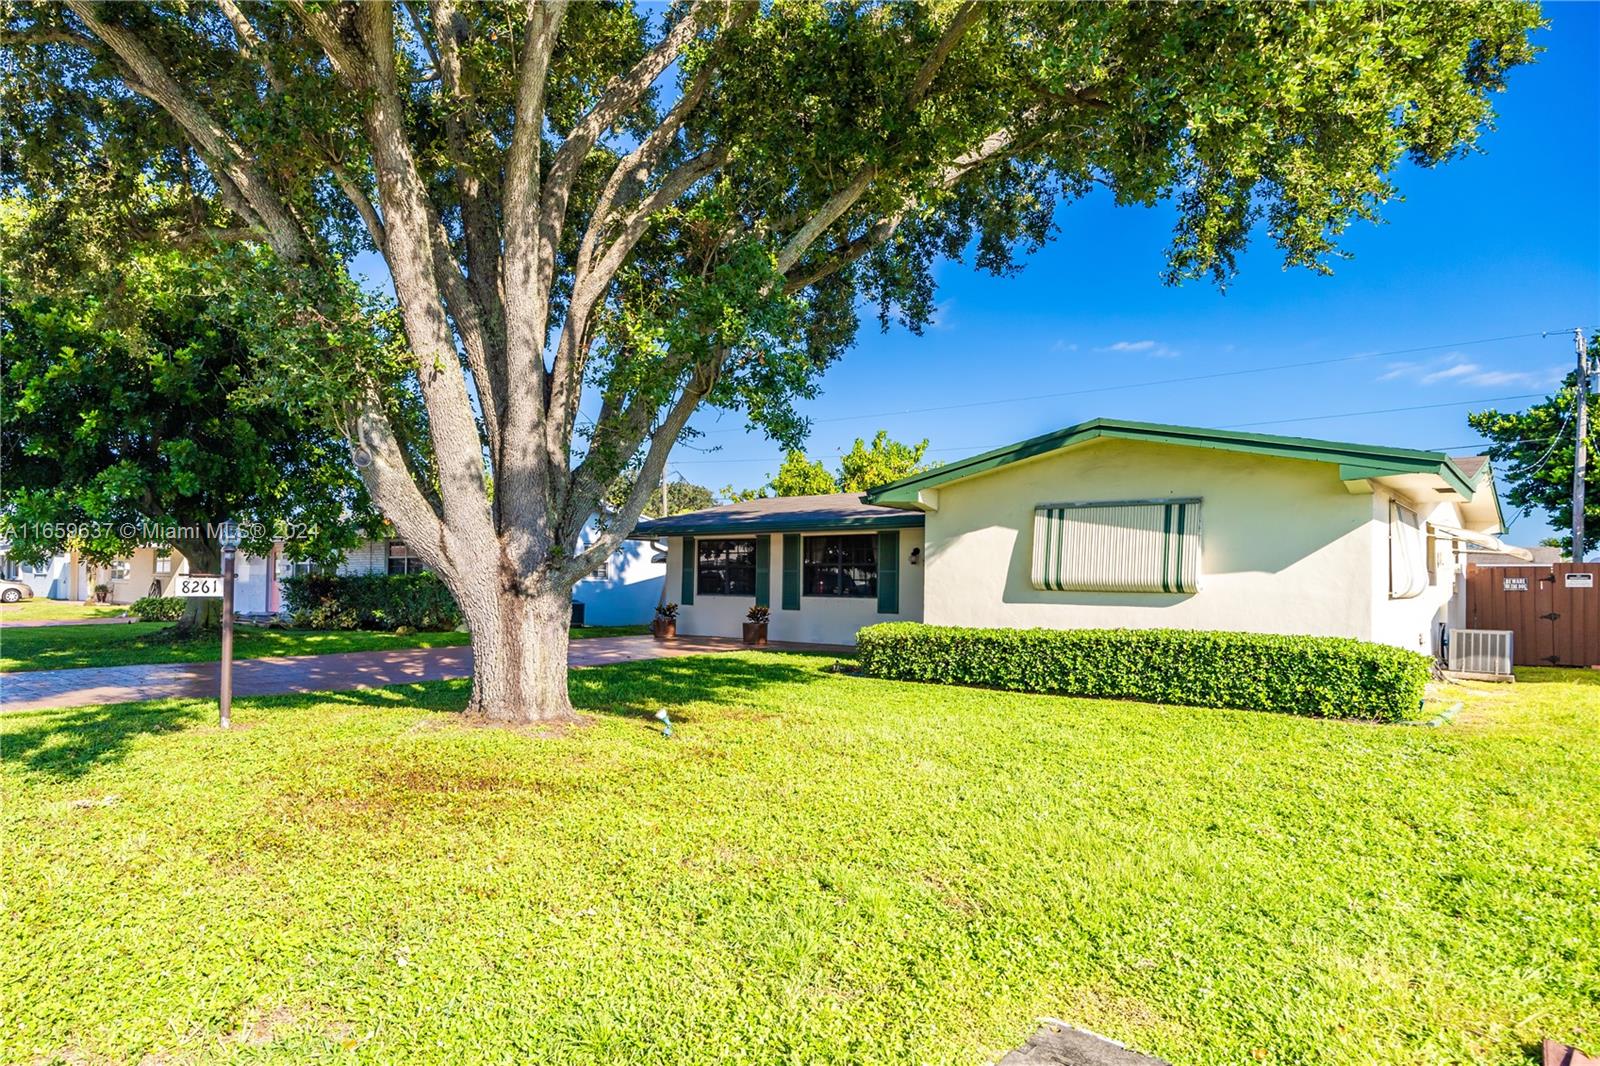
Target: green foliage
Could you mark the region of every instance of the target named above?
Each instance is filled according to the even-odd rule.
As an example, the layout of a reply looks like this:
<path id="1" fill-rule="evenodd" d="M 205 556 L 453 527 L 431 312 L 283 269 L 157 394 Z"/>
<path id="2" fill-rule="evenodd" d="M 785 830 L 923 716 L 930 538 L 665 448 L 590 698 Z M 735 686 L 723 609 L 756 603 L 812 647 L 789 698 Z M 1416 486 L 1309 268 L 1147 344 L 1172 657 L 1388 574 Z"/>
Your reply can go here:
<path id="1" fill-rule="evenodd" d="M 838 491 L 835 481 L 821 462 L 808 460 L 802 450 L 791 450 L 786 456 L 777 473 L 769 484 L 773 495 L 785 497 L 832 493 Z"/>
<path id="2" fill-rule="evenodd" d="M 286 375 L 287 357 L 265 358 L 265 348 L 302 346 L 312 361 L 317 342 L 288 330 L 273 331 L 257 311 L 283 279 L 266 263 L 242 253 L 117 249 L 126 256 L 113 272 L 102 264 L 111 254 L 93 232 L 77 234 L 95 252 L 71 275 L 36 264 L 30 277 L 3 279 L 6 362 L 0 374 L 0 459 L 6 471 L 0 505 L 15 556 L 36 559 L 72 546 L 94 561 L 126 554 L 143 543 L 171 543 L 198 568 L 213 569 L 218 549 L 212 525 L 230 516 L 242 523 L 245 550 L 263 556 L 280 536 L 291 558 L 329 558 L 382 528 L 342 440 L 308 410 L 291 407 L 259 387 L 269 366 Z M 52 204 L 11 202 L 0 217 L 0 236 L 27 251 L 67 240 Z M 149 216 L 159 205 L 149 199 L 127 205 L 128 212 Z"/>
<path id="3" fill-rule="evenodd" d="M 1355 1 L 1309 5 L 983 3 L 941 63 L 932 58 L 965 8 L 956 4 L 774 3 L 713 15 L 671 69 L 678 83 L 642 96 L 585 155 L 568 202 L 550 292 L 557 319 L 570 307 L 580 242 L 614 164 L 660 124 L 665 104 L 699 93 L 650 181 L 706 151 L 724 151 L 720 162 L 661 205 L 607 287 L 585 376 L 608 402 L 606 423 L 580 433 L 620 471 L 633 455 L 624 426 L 713 365 L 708 403 L 745 410 L 752 423 L 793 447 L 805 431 L 793 401 L 815 394 L 817 376 L 852 344 L 862 308 L 920 330 L 932 315 L 935 263 L 968 255 L 984 271 L 1008 274 L 1055 232 L 1057 211 L 1101 185 L 1125 206 L 1174 202 L 1178 217 L 1166 262 L 1169 278 L 1228 278 L 1253 231 L 1262 230 L 1288 263 L 1325 271 L 1352 223 L 1377 219 L 1402 162 L 1433 166 L 1474 148 L 1511 69 L 1532 60 L 1533 3 Z M 374 152 L 361 117 L 369 94 L 335 77 L 307 22 L 336 16 L 335 35 L 359 36 L 343 8 L 245 5 L 261 47 L 241 48 L 234 28 L 207 5 L 100 5 L 98 17 L 138 39 L 302 222 L 312 261 L 334 269 L 375 247 L 345 187 L 375 198 Z M 61 219 L 80 209 L 103 221 L 108 243 L 224 232 L 239 220 L 180 128 L 134 89 L 109 49 L 64 5 L 16 4 L 5 17 L 10 93 L 28 105 L 0 109 L 9 156 L 4 185 L 64 206 Z M 439 76 L 435 28 L 394 11 L 394 63 L 414 176 L 458 261 L 475 258 L 471 285 L 495 286 L 475 273 L 499 254 L 505 213 L 498 194 L 529 30 L 523 8 L 467 1 L 457 5 L 449 34 L 460 55 L 460 79 Z M 568 12 L 553 54 L 539 122 L 555 152 L 612 80 L 620 80 L 686 9 L 587 3 Z M 871 179 L 797 261 L 779 274 L 778 253 L 859 174 Z M 147 184 L 172 193 L 152 223 L 116 209 Z M 58 255 L 29 253 L 28 263 L 81 259 L 71 242 L 56 241 Z M 983 166 L 960 171 L 961 162 L 1006 131 Z M 489 233 L 469 233 L 468 210 L 485 212 Z M 335 348 L 327 362 L 359 370 Z"/>
<path id="4" fill-rule="evenodd" d="M 789 451 L 775 476 L 762 488 L 740 491 L 725 487 L 722 494 L 731 500 L 754 499 L 769 495 L 784 497 L 827 494 L 841 492 L 861 492 L 929 468 L 921 462 L 929 442 L 925 439 L 914 445 L 890 439 L 886 430 L 879 430 L 869 445 L 863 438 L 856 438 L 852 449 L 841 457 L 837 474 L 831 474 L 820 460 L 810 460 L 801 449 Z"/>
<path id="5" fill-rule="evenodd" d="M 864 672 L 873 677 L 1104 698 L 1136 699 L 1156 703 L 1272 711 L 1301 715 L 1394 721 L 1416 711 L 1432 670 L 1427 656 L 1394 647 L 1342 638 L 1176 630 L 1069 630 L 942 627 L 903 622 L 867 626 L 858 632 L 858 659 Z"/>
<path id="6" fill-rule="evenodd" d="M 1578 380 L 1576 370 L 1567 375 L 1559 391 L 1522 412 L 1504 412 L 1494 409 L 1470 413 L 1467 418 L 1469 426 L 1493 443 L 1487 448 L 1506 501 L 1515 510 L 1539 510 L 1554 528 L 1568 532 L 1544 543 L 1571 551 L 1572 491 L 1576 446 L 1576 403 Z M 1600 434 L 1600 394 L 1590 394 L 1588 415 L 1591 434 L 1585 493 L 1585 552 L 1600 547 L 1600 449 L 1596 444 L 1596 434 Z M 1588 342 L 1591 353 L 1600 351 L 1600 332 Z"/>
<path id="7" fill-rule="evenodd" d="M 461 624 L 461 615 L 445 584 L 432 573 L 345 576 L 313 574 L 283 580 L 285 606 L 298 627 L 331 630 L 368 629 L 393 630 L 402 627 L 427 631 L 449 630 Z"/>
<path id="8" fill-rule="evenodd" d="M 1600 826 L 1600 672 L 1520 669 L 1516 686 L 1461 686 L 1464 712 L 1440 730 L 876 681 L 826 671 L 832 657 L 745 653 L 576 670 L 572 695 L 587 724 L 555 735 L 464 726 L 465 682 L 235 700 L 233 735 L 218 734 L 214 699 L 0 715 L 8 940 L 27 949 L 0 951 L 0 987 L 7 988 L 0 1060 L 472 1063 L 491 1058 L 563 1066 L 626 1062 L 692 1066 L 731 1056 L 752 1062 L 976 1064 L 1020 1044 L 1043 1016 L 1060 1016 L 1184 1066 L 1443 1063 L 1524 1066 L 1544 1035 L 1595 1050 L 1596 843 Z M 669 743 L 646 726 L 663 705 L 677 726 Z"/>
<path id="9" fill-rule="evenodd" d="M 716 494 L 707 487 L 687 481 L 672 481 L 668 487 L 666 505 L 663 506 L 661 487 L 657 486 L 650 494 L 642 512 L 645 516 L 656 517 L 704 509 L 717 504 Z M 633 489 L 637 478 L 637 470 L 628 470 L 616 480 L 606 494 L 606 502 L 612 509 L 620 509 Z"/>
<path id="10" fill-rule="evenodd" d="M 187 602 L 183 597 L 155 596 L 146 596 L 138 599 L 128 608 L 128 613 L 144 621 L 175 621 L 183 615 Z"/>
<path id="11" fill-rule="evenodd" d="M 927 469 L 922 460 L 929 443 L 927 439 L 913 445 L 891 440 L 885 430 L 879 430 L 870 445 L 857 437 L 851 450 L 841 457 L 837 479 L 838 491 L 851 492 L 862 492 Z"/>

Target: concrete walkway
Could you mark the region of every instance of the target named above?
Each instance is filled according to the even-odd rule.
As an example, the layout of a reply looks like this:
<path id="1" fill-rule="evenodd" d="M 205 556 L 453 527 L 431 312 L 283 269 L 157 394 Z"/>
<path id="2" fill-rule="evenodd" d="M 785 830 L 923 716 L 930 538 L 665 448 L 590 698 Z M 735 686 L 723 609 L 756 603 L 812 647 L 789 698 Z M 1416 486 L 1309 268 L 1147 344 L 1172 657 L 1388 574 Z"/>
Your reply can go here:
<path id="1" fill-rule="evenodd" d="M 72 619 L 8 619 L 4 614 L 0 614 L 0 630 L 7 629 L 34 628 L 59 626 L 130 624 L 139 620 L 129 615 Z"/>
<path id="2" fill-rule="evenodd" d="M 239 660 L 234 663 L 234 693 L 241 696 L 344 690 L 469 677 L 473 668 L 471 648 L 402 649 Z M 0 712 L 14 712 L 183 697 L 214 698 L 218 690 L 218 662 L 186 664 L 161 664 L 23 672 L 0 674 Z M 723 638 L 683 637 L 661 642 L 647 635 L 575 639 L 570 644 L 569 665 L 581 667 L 750 649 L 738 641 Z M 769 649 L 850 652 L 854 649 L 830 646 L 772 644 Z"/>

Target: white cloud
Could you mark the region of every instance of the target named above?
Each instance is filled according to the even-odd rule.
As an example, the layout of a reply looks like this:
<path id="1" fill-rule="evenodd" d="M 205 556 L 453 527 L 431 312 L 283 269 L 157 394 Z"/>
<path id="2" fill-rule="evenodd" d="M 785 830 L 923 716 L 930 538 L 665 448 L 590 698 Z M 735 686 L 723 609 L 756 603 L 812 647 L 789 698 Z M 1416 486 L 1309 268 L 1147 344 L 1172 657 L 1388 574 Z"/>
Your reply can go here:
<path id="1" fill-rule="evenodd" d="M 1176 349 L 1164 343 L 1149 339 L 1134 341 L 1120 340 L 1097 350 L 1109 352 L 1136 353 L 1143 353 L 1155 358 L 1170 358 L 1178 356 L 1180 352 Z"/>
<path id="2" fill-rule="evenodd" d="M 1376 381 L 1410 381 L 1422 386 L 1445 384 L 1457 384 L 1482 387 L 1518 386 L 1533 389 L 1546 388 L 1560 381 L 1564 371 L 1554 368 L 1530 370 L 1512 370 L 1485 368 L 1480 364 L 1464 360 L 1459 353 L 1451 353 L 1441 358 L 1428 362 L 1396 362 L 1388 364 Z"/>
<path id="3" fill-rule="evenodd" d="M 1476 363 L 1457 363 L 1447 367 L 1424 374 L 1419 379 L 1421 384 L 1428 385 L 1455 379 L 1465 378 L 1470 381 L 1473 375 L 1482 369 Z"/>

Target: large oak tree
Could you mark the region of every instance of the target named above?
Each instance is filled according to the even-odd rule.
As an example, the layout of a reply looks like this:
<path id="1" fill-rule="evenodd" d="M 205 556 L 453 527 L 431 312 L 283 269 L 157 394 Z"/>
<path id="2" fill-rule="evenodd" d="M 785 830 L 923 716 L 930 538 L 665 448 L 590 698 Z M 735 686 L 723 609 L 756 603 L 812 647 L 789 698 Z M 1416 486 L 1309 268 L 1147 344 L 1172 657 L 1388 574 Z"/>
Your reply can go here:
<path id="1" fill-rule="evenodd" d="M 379 388 L 336 366 L 326 384 L 374 502 L 455 594 L 471 629 L 476 665 L 470 712 L 504 722 L 571 717 L 565 670 L 568 590 L 626 535 L 693 412 L 703 404 L 742 409 L 754 426 L 793 446 L 806 428 L 792 406 L 853 340 L 861 306 L 917 326 L 931 313 L 934 261 L 964 255 L 999 273 L 1052 234 L 1056 209 L 1102 185 L 1125 205 L 1172 200 L 1178 220 L 1168 259 L 1171 277 L 1228 276 L 1253 229 L 1264 229 L 1290 264 L 1324 269 L 1347 225 L 1376 216 L 1402 159 L 1436 165 L 1474 144 L 1508 69 L 1531 58 L 1532 4 L 1363 2 L 1325 4 L 681 3 L 668 8 L 596 3 L 334 2 L 67 3 L 11 6 L 5 34 L 13 53 L 6 180 L 36 195 L 60 194 L 62 159 L 88 175 L 136 171 L 184 190 L 219 210 L 197 213 L 217 239 L 261 242 L 309 279 L 344 267 L 363 247 L 380 253 L 392 281 L 428 419 L 430 469 L 420 471 L 389 425 Z M 619 472 L 637 463 L 636 488 L 596 541 L 580 552 L 578 534 Z M 317 284 L 297 287 L 314 315 Z"/>

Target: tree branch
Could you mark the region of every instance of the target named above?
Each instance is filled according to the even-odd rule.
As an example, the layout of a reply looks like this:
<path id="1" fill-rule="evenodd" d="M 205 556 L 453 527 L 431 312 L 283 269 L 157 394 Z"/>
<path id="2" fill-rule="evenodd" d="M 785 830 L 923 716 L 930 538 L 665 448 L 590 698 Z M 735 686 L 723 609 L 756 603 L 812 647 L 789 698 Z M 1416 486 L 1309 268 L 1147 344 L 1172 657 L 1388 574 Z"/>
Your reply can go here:
<path id="1" fill-rule="evenodd" d="M 889 239 L 908 215 L 923 202 L 924 193 L 920 190 L 908 196 L 897 210 L 871 224 L 862 235 L 848 242 L 820 264 L 801 274 L 786 274 L 785 294 L 793 294 L 839 271 Z M 951 189 L 968 175 L 984 166 L 1015 154 L 1021 145 L 1032 142 L 1019 137 L 1011 128 L 994 132 L 977 146 L 942 169 L 934 183 L 934 188 L 941 191 Z M 1032 109 L 1023 115 L 1024 121 L 1038 116 L 1039 110 Z"/>
<path id="2" fill-rule="evenodd" d="M 99 39 L 112 50 L 131 77 L 124 78 L 130 88 L 151 100 L 176 120 L 211 168 L 218 174 L 220 187 L 224 177 L 241 203 L 247 204 L 254 219 L 244 214 L 245 220 L 259 223 L 278 254 L 289 262 L 303 261 L 310 252 L 311 243 L 269 182 L 251 166 L 247 155 L 220 124 L 184 92 L 163 64 L 135 34 L 100 19 L 92 0 L 67 0 L 69 7 Z"/>
<path id="3" fill-rule="evenodd" d="M 417 369 L 435 448 L 440 495 L 446 525 L 455 536 L 480 547 L 495 540 L 486 491 L 480 439 L 442 299 L 445 283 L 438 270 L 441 249 L 434 230 L 432 211 L 406 135 L 395 67 L 393 12 L 387 4 L 369 4 L 357 10 L 364 55 L 361 69 L 349 68 L 343 77 L 367 87 L 364 115 L 385 225 L 384 253 L 392 277 L 408 339 L 417 357 Z M 344 62 L 353 62 L 357 53 L 351 49 Z"/>
<path id="4" fill-rule="evenodd" d="M 616 516 L 621 520 L 611 528 L 598 528 L 596 539 L 562 568 L 566 575 L 581 575 L 593 570 L 609 557 L 637 521 L 660 479 L 669 454 L 697 406 L 713 388 L 727 352 L 721 349 L 714 358 L 696 368 L 692 378 L 657 428 L 649 434 L 650 444 L 637 478 Z M 596 509 L 604 488 L 587 468 L 590 459 L 586 458 L 573 482 L 587 486 L 581 498 L 569 501 L 566 511 L 570 517 L 582 511 L 584 521 Z M 627 448 L 629 454 L 635 452 L 646 435 L 646 429 L 631 437 L 632 446 Z M 625 421 L 638 416 L 631 412 L 622 416 Z"/>

